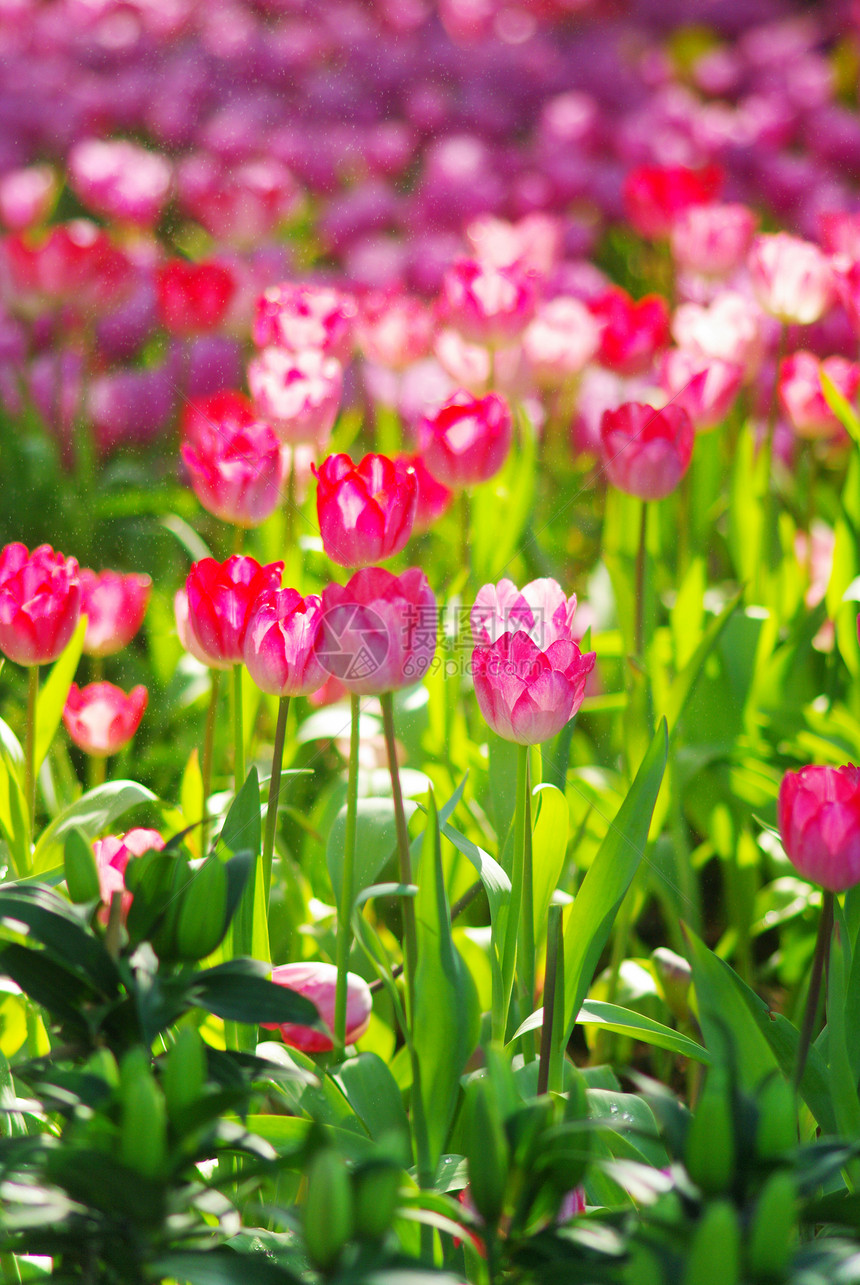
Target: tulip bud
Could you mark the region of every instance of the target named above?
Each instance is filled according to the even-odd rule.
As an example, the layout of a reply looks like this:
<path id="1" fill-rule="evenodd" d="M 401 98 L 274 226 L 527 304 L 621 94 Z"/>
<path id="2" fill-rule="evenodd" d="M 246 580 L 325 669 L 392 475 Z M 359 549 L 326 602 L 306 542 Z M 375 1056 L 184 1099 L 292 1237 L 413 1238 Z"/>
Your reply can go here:
<path id="1" fill-rule="evenodd" d="M 840 892 L 857 884 L 860 879 L 860 769 L 852 764 L 840 767 L 808 766 L 796 772 L 787 772 L 781 783 L 778 800 L 778 822 L 784 848 L 791 862 L 804 877 L 833 892 Z"/>
<path id="2" fill-rule="evenodd" d="M 64 846 L 64 866 L 66 883 L 71 900 L 75 903 L 82 904 L 99 901 L 101 897 L 101 889 L 98 870 L 91 846 L 78 829 L 72 829 L 67 835 Z"/>
<path id="3" fill-rule="evenodd" d="M 673 1015 L 680 1021 L 685 1021 L 690 1013 L 688 998 L 692 977 L 692 971 L 687 960 L 664 946 L 653 951 L 651 956 L 655 969 L 657 979 L 663 998 Z"/>
<path id="4" fill-rule="evenodd" d="M 313 1156 L 308 1173 L 308 1187 L 303 1220 L 305 1243 L 309 1258 L 317 1268 L 325 1272 L 334 1265 L 353 1232 L 354 1219 L 352 1190 L 349 1176 L 344 1160 L 328 1147 Z"/>
<path id="5" fill-rule="evenodd" d="M 775 1073 L 764 1082 L 757 1094 L 757 1118 L 755 1138 L 756 1155 L 765 1160 L 775 1160 L 797 1145 L 797 1116 L 795 1098 L 789 1086 L 780 1074 Z"/>
<path id="6" fill-rule="evenodd" d="M 666 497 L 677 487 L 690 464 L 695 437 L 695 431 L 688 412 L 677 404 L 670 403 L 660 410 L 640 403 L 630 402 L 604 412 L 600 428 L 604 467 L 610 483 L 626 493 L 645 500 L 657 500 Z"/>

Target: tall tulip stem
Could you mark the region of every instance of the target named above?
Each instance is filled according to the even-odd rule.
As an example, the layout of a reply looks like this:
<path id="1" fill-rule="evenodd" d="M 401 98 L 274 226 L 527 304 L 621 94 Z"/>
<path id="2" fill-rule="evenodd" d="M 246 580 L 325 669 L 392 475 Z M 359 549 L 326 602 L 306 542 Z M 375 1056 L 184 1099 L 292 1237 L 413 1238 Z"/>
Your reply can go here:
<path id="1" fill-rule="evenodd" d="M 513 879 L 519 886 L 519 896 L 515 898 L 519 906 L 519 924 L 517 962 L 521 1008 L 520 1021 L 525 1020 L 533 1010 L 535 991 L 535 955 L 533 877 L 529 777 L 529 746 L 518 746 Z M 528 1031 L 523 1037 L 523 1055 L 526 1062 L 535 1061 L 535 1035 Z"/>
<path id="2" fill-rule="evenodd" d="M 637 659 L 642 659 L 644 644 L 645 599 L 647 545 L 648 501 L 642 500 L 639 534 L 637 551 L 634 594 L 635 600 L 634 652 Z"/>
<path id="3" fill-rule="evenodd" d="M 795 1090 L 799 1089 L 814 1031 L 818 1012 L 825 961 L 829 952 L 834 922 L 834 893 L 826 889 L 823 893 L 822 906 L 806 1003 L 798 1046 L 793 1082 Z"/>
<path id="4" fill-rule="evenodd" d="M 233 715 L 235 792 L 239 792 L 244 782 L 245 778 L 244 732 L 242 681 L 242 664 L 235 664 L 233 668 Z"/>
<path id="5" fill-rule="evenodd" d="M 343 863 L 337 925 L 336 956 L 337 971 L 334 1026 L 335 1039 L 340 1048 L 345 1047 L 346 1037 L 347 977 L 349 957 L 352 942 L 351 917 L 354 895 L 354 872 L 356 841 L 360 708 L 360 698 L 353 693 L 350 698 L 351 706 L 351 724 Z"/>
<path id="6" fill-rule="evenodd" d="M 283 755 L 286 729 L 290 702 L 290 696 L 282 696 L 279 703 L 268 796 L 263 856 L 264 885 L 268 903 L 275 837 L 277 826 L 278 809 Z"/>
<path id="7" fill-rule="evenodd" d="M 201 855 L 206 855 L 208 839 L 208 803 L 211 792 L 215 729 L 221 678 L 221 670 L 210 669 L 210 696 L 205 728 L 202 760 L 201 767 L 203 810 L 201 833 Z"/>
<path id="8" fill-rule="evenodd" d="M 400 882 L 405 885 L 412 883 L 411 852 L 397 761 L 393 701 L 393 694 L 389 692 L 380 696 L 383 720 L 383 726 L 395 812 Z M 409 897 L 403 897 L 404 954 L 404 970 L 406 982 L 409 1021 L 410 1027 L 414 1017 L 414 1000 L 415 970 L 417 962 L 417 938 L 414 901 Z"/>
<path id="9" fill-rule="evenodd" d="M 28 815 L 31 835 L 33 834 L 35 823 L 36 793 L 36 766 L 35 759 L 37 708 L 39 688 L 39 665 L 32 665 L 28 672 L 28 696 L 25 747 L 25 778 Z"/>

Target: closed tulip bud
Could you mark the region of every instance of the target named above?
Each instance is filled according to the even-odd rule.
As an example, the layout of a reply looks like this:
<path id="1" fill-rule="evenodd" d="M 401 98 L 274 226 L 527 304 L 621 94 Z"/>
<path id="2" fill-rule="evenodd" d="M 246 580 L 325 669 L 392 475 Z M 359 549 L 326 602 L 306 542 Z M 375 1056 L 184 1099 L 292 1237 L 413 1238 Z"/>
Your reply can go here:
<path id="1" fill-rule="evenodd" d="M 365 567 L 394 556 L 404 548 L 412 532 L 417 502 L 417 485 L 412 471 L 382 455 L 367 454 L 356 466 L 346 453 L 326 457 L 316 474 L 317 480 L 317 512 L 324 549 L 331 560 L 344 567 Z"/>
<path id="2" fill-rule="evenodd" d="M 87 754 L 97 757 L 105 757 L 116 753 L 128 743 L 137 731 L 148 701 L 148 692 L 146 686 L 138 685 L 128 693 L 108 682 L 97 682 L 81 688 L 72 682 L 62 714 L 64 725 L 74 743 Z"/>
<path id="3" fill-rule="evenodd" d="M 690 1011 L 688 998 L 692 979 L 692 971 L 687 960 L 665 947 L 655 949 L 651 956 L 660 988 L 664 999 L 672 1014 L 680 1021 L 685 1021 L 689 1016 Z"/>
<path id="4" fill-rule="evenodd" d="M 191 263 L 177 258 L 161 268 L 156 277 L 158 309 L 161 322 L 169 332 L 186 336 L 204 333 L 217 328 L 224 319 L 235 291 L 234 278 L 227 268 L 215 263 Z"/>
<path id="5" fill-rule="evenodd" d="M 692 455 L 695 433 L 691 419 L 686 410 L 672 402 L 660 410 L 647 405 L 632 402 L 604 412 L 601 423 L 601 440 L 605 472 L 611 484 L 628 494 L 647 500 L 661 500 L 675 489 L 688 468 Z"/>
<path id="6" fill-rule="evenodd" d="M 812 765 L 795 772 L 787 772 L 781 783 L 778 800 L 778 820 L 781 837 L 787 856 L 802 876 L 832 892 L 840 892 L 860 882 L 860 769 L 853 765 L 834 767 Z"/>
<path id="7" fill-rule="evenodd" d="M 833 304 L 835 297 L 835 282 L 829 262 L 818 246 L 784 232 L 762 235 L 753 242 L 747 261 L 754 292 L 764 310 L 786 324 L 807 325 L 819 319 Z"/>
<path id="8" fill-rule="evenodd" d="M 362 1240 L 377 1240 L 382 1238 L 388 1230 L 396 1212 L 403 1171 L 396 1164 L 384 1159 L 372 1159 L 364 1163 L 353 1177 L 353 1187 L 355 1222 L 355 1235 Z"/>
<path id="9" fill-rule="evenodd" d="M 286 473 L 285 461 L 279 439 L 269 424 L 253 422 L 230 430 L 224 425 L 213 424 L 212 429 L 205 437 L 200 433 L 196 442 L 183 442 L 181 452 L 195 493 L 205 509 L 224 521 L 245 528 L 258 526 L 269 517 L 278 505 Z"/>
<path id="10" fill-rule="evenodd" d="M 279 589 L 283 564 L 279 562 L 262 566 L 253 558 L 234 555 L 222 563 L 208 557 L 192 565 L 186 583 L 187 605 L 187 622 L 185 626 L 190 641 L 193 636 L 195 651 L 211 668 L 228 669 L 242 661 L 245 636 L 251 615 L 262 593 Z"/>
<path id="11" fill-rule="evenodd" d="M 13 543 L 4 547 L 0 555 L 0 651 L 22 666 L 42 665 L 54 661 L 61 655 L 72 636 L 80 615 L 80 587 L 78 562 L 73 558 L 66 558 L 48 545 L 41 545 L 30 553 L 22 543 Z"/>
<path id="12" fill-rule="evenodd" d="M 152 583 L 149 575 L 125 574 L 109 570 L 97 572 L 85 568 L 80 571 L 81 611 L 88 618 L 83 650 L 86 655 L 102 657 L 114 654 L 125 648 L 141 627 L 148 602 Z"/>
<path id="13" fill-rule="evenodd" d="M 423 572 L 413 567 L 397 577 L 381 568 L 374 567 L 357 571 L 345 586 L 330 584 L 322 595 L 323 621 L 317 643 L 317 655 L 324 669 L 339 679 L 348 691 L 361 695 L 378 695 L 418 683 L 429 669 L 436 648 L 438 613 L 435 597 Z"/>
<path id="14" fill-rule="evenodd" d="M 316 654 L 316 644 L 322 621 L 322 599 L 316 594 L 303 598 L 293 589 L 266 592 L 260 597 L 249 619 L 243 652 L 245 664 L 254 682 L 262 691 L 279 696 L 308 696 L 323 684 L 327 675 Z"/>
<path id="15" fill-rule="evenodd" d="M 754 1279 L 783 1280 L 797 1240 L 796 1222 L 798 1197 L 796 1180 L 790 1172 L 778 1171 L 768 1178 L 758 1199 L 750 1228 L 747 1256 L 749 1270 Z"/>
<path id="16" fill-rule="evenodd" d="M 419 440 L 427 469 L 442 482 L 456 491 L 477 485 L 495 476 L 504 465 L 512 443 L 512 417 L 507 401 L 495 392 L 479 398 L 461 389 L 447 400 L 434 415 L 425 417 L 419 425 Z"/>
<path id="17" fill-rule="evenodd" d="M 785 1079 L 776 1072 L 759 1089 L 756 1097 L 757 1117 L 755 1140 L 756 1154 L 762 1159 L 775 1160 L 797 1145 L 798 1140 L 796 1103 L 794 1094 Z"/>
<path id="18" fill-rule="evenodd" d="M 714 164 L 705 165 L 699 169 L 677 166 L 643 164 L 629 171 L 625 179 L 623 190 L 624 209 L 629 222 L 640 235 L 649 239 L 665 238 L 670 234 L 678 218 L 691 208 L 713 201 L 722 186 L 724 176 L 722 170 Z"/>
<path id="19" fill-rule="evenodd" d="M 322 962 L 311 961 L 292 963 L 275 967 L 272 971 L 272 981 L 304 996 L 316 1006 L 321 1020 L 330 1031 L 334 1026 L 337 969 L 334 965 Z M 346 1044 L 352 1044 L 366 1032 L 372 1011 L 372 994 L 365 980 L 354 973 L 347 973 Z M 279 1030 L 282 1038 L 287 1045 L 308 1053 L 329 1051 L 334 1047 L 332 1039 L 320 1030 L 291 1023 L 263 1024 L 265 1029 Z"/>

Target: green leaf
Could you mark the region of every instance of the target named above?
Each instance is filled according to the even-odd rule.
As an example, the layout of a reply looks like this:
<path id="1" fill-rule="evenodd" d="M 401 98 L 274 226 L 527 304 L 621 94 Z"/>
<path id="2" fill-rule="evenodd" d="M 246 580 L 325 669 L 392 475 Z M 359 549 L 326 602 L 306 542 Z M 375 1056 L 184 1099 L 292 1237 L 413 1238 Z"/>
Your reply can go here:
<path id="1" fill-rule="evenodd" d="M 270 958 L 265 881 L 261 852 L 262 837 L 259 781 L 256 768 L 252 766 L 225 819 L 218 844 L 219 852 L 223 847 L 232 853 L 249 852 L 252 856 L 252 867 L 233 917 L 231 926 L 233 953 L 239 956 L 250 956 L 268 962 Z"/>
<path id="2" fill-rule="evenodd" d="M 568 917 L 564 937 L 565 979 L 565 1042 L 569 1039 L 619 907 L 640 864 L 646 845 L 651 818 L 665 769 L 668 751 L 668 733 L 664 718 L 659 726 L 631 787 L 584 878 Z"/>
<path id="3" fill-rule="evenodd" d="M 394 852 L 396 841 L 395 815 L 392 799 L 384 797 L 359 798 L 357 806 L 355 863 L 353 888 L 356 894 L 373 883 Z M 337 814 L 329 832 L 326 850 L 326 860 L 336 903 L 340 904 L 346 818 L 346 808 L 342 807 Z M 404 798 L 407 821 L 415 809 L 414 802 Z"/>
<path id="4" fill-rule="evenodd" d="M 442 866 L 440 836 L 434 798 L 431 790 L 428 800 L 428 824 L 424 839 L 418 877 L 419 891 L 415 902 L 418 962 L 415 980 L 415 1009 L 412 1026 L 412 1038 L 420 1074 L 420 1091 L 427 1132 L 431 1166 L 435 1168 L 441 1154 L 456 1105 L 463 1070 L 478 1041 L 480 1018 L 475 983 L 453 942 Z"/>
<path id="5" fill-rule="evenodd" d="M 577 1017 L 577 1024 L 594 1025 L 663 1048 L 707 1065 L 711 1062 L 710 1053 L 701 1045 L 673 1029 L 633 1010 L 602 1001 L 585 1000 Z M 542 1026 L 544 1009 L 540 1008 L 521 1023 L 508 1043 L 512 1042 L 525 1032 L 538 1029 Z"/>
<path id="6" fill-rule="evenodd" d="M 238 1253 L 226 1247 L 221 1247 L 208 1251 L 176 1251 L 164 1255 L 149 1266 L 153 1279 L 169 1278 L 179 1285 L 301 1285 L 299 1277 L 263 1254 Z"/>
<path id="7" fill-rule="evenodd" d="M 145 787 L 131 780 L 118 780 L 101 785 L 85 794 L 53 820 L 40 837 L 33 855 L 33 867 L 35 874 L 44 871 L 62 860 L 62 849 L 66 834 L 77 828 L 90 840 L 106 830 L 125 812 L 142 803 L 158 803 L 157 797 Z"/>
<path id="8" fill-rule="evenodd" d="M 286 987 L 269 980 L 266 965 L 250 959 L 236 959 L 195 974 L 190 993 L 193 1001 L 222 1019 L 250 1023 L 287 1023 L 303 1025 L 325 1030 L 316 1007 L 310 1000 Z"/>
<path id="9" fill-rule="evenodd" d="M 22 783 L 23 779 L 24 755 L 20 744 L 12 731 L 4 721 L 0 718 L 0 826 L 6 839 L 13 868 L 20 878 L 29 874 L 30 862 L 30 827 Z"/>
<path id="10" fill-rule="evenodd" d="M 38 696 L 37 705 L 35 751 L 35 765 L 37 772 L 47 754 L 62 717 L 62 712 L 81 656 L 87 623 L 86 618 L 82 616 L 71 639 L 64 651 L 54 665 Z"/>
<path id="11" fill-rule="evenodd" d="M 562 873 L 567 849 L 569 822 L 569 806 L 563 793 L 553 785 L 541 784 L 533 789 L 532 794 L 537 815 L 533 830 L 532 846 L 534 917 L 534 940 L 538 949 L 546 937 L 548 908 Z"/>
<path id="12" fill-rule="evenodd" d="M 37 951 L 15 943 L 11 943 L 0 949 L 0 972 L 13 980 L 29 998 L 46 1009 L 59 1020 L 78 1029 L 86 1029 L 86 1021 L 83 1010 L 86 1004 L 95 1000 L 96 996 L 76 974 L 56 962 L 44 951 Z"/>
<path id="13" fill-rule="evenodd" d="M 819 376 L 824 399 L 829 407 L 854 441 L 860 446 L 860 419 L 855 409 L 849 402 L 838 388 L 826 371 L 820 369 Z"/>
<path id="14" fill-rule="evenodd" d="M 100 941 L 84 928 L 80 919 L 65 900 L 52 890 L 39 885 L 11 886 L 0 889 L 0 919 L 7 919 L 26 924 L 32 937 L 41 942 L 57 961 L 71 968 L 89 985 L 107 997 L 115 996 L 119 985 L 119 976 L 114 962 Z"/>
<path id="15" fill-rule="evenodd" d="M 374 1140 L 380 1141 L 387 1135 L 396 1134 L 402 1142 L 405 1163 L 411 1163 L 410 1127 L 399 1088 L 386 1063 L 377 1055 L 371 1052 L 363 1052 L 340 1064 L 333 1076 L 350 1105 Z"/>
<path id="16" fill-rule="evenodd" d="M 670 733 L 673 732 L 684 712 L 696 683 L 709 656 L 719 640 L 729 621 L 740 605 L 743 597 L 741 589 L 707 628 L 693 654 L 673 681 L 668 695 L 667 706 L 665 711 Z"/>

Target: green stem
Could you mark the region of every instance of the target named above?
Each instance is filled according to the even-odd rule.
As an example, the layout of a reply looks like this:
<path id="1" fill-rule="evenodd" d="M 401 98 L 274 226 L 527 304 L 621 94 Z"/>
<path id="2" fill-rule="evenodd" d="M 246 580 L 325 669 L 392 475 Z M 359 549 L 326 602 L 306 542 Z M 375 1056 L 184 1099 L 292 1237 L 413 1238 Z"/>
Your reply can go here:
<path id="1" fill-rule="evenodd" d="M 201 829 L 201 855 L 206 856 L 208 837 L 208 802 L 211 791 L 214 742 L 218 699 L 221 679 L 221 670 L 210 669 L 210 698 L 206 721 L 201 769 L 203 804 L 203 815 Z"/>
<path id="2" fill-rule="evenodd" d="M 523 806 L 524 812 L 522 868 L 522 889 L 520 905 L 520 937 L 518 951 L 522 1011 L 520 1017 L 524 1021 L 534 1009 L 536 959 L 533 884 L 533 867 L 530 784 L 529 777 L 529 747 L 525 747 L 525 773 Z M 523 1036 L 523 1056 L 526 1063 L 535 1061 L 536 1053 L 534 1032 L 530 1031 Z"/>
<path id="3" fill-rule="evenodd" d="M 468 494 L 465 490 L 461 492 L 459 505 L 460 531 L 459 570 L 466 569 L 468 582 L 468 576 L 471 569 L 470 556 L 471 549 L 470 536 L 471 517 L 470 510 L 470 502 Z"/>
<path id="4" fill-rule="evenodd" d="M 236 664 L 233 668 L 233 728 L 234 750 L 234 782 L 236 794 L 241 788 L 245 779 L 244 733 L 243 722 L 242 664 Z"/>
<path id="5" fill-rule="evenodd" d="M 762 500 L 762 534 L 758 573 L 754 583 L 755 600 L 761 603 L 763 596 L 763 578 L 768 568 L 773 565 L 774 544 L 772 537 L 772 527 L 774 523 L 775 498 L 772 486 L 772 468 L 774 435 L 778 410 L 778 394 L 780 370 L 786 347 L 787 335 L 787 326 L 782 322 L 780 330 L 773 383 L 766 426 L 765 442 L 763 448 L 764 461 L 762 466 L 764 494 Z"/>
<path id="6" fill-rule="evenodd" d="M 25 746 L 25 778 L 28 815 L 31 838 L 34 834 L 36 802 L 36 769 L 35 758 L 37 707 L 39 688 L 39 665 L 32 665 L 28 672 L 28 695 Z"/>
<path id="7" fill-rule="evenodd" d="M 829 953 L 834 921 L 834 893 L 826 889 L 823 894 L 822 907 L 805 1010 L 799 1040 L 793 1082 L 796 1092 L 801 1082 L 808 1053 L 811 1044 L 818 1013 L 825 959 Z"/>
<path id="8" fill-rule="evenodd" d="M 351 694 L 351 724 L 342 882 L 337 925 L 336 955 L 337 975 L 335 1004 L 334 1033 L 337 1046 L 344 1049 L 346 1041 L 346 1015 L 348 962 L 352 941 L 351 918 L 354 896 L 354 875 L 357 813 L 360 701 L 357 695 Z"/>
<path id="9" fill-rule="evenodd" d="M 283 753 L 290 700 L 290 696 L 282 696 L 279 704 L 268 797 L 263 857 L 264 886 L 268 905 L 274 845 L 277 823 Z"/>
<path id="10" fill-rule="evenodd" d="M 88 789 L 92 790 L 104 784 L 106 779 L 107 761 L 107 757 L 103 755 L 97 756 L 90 756 L 88 760 Z"/>
<path id="11" fill-rule="evenodd" d="M 639 537 L 637 550 L 634 593 L 635 601 L 634 652 L 637 659 L 642 659 L 644 644 L 645 598 L 645 576 L 647 553 L 647 520 L 648 514 L 647 501 L 643 500 L 641 508 Z"/>
<path id="12" fill-rule="evenodd" d="M 547 955 L 540 1053 L 540 1063 L 537 1090 L 539 1095 L 551 1090 L 555 1092 L 563 1092 L 563 1052 L 560 1041 L 560 1029 L 563 1023 L 564 1003 L 564 953 L 562 919 L 562 906 L 551 904 L 548 916 Z"/>

